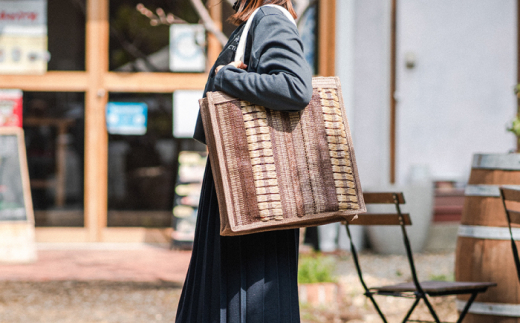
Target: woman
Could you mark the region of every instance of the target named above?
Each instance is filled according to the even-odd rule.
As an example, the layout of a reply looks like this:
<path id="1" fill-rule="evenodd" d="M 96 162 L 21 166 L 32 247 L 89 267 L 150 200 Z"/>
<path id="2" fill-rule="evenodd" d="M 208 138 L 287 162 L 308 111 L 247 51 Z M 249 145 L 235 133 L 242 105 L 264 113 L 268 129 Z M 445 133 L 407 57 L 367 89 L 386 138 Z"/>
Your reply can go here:
<path id="1" fill-rule="evenodd" d="M 219 235 L 219 219 L 218 204 L 211 167 L 208 161 L 202 189 L 192 257 L 178 308 L 176 323 L 200 322 L 243 323 L 291 323 L 300 322 L 297 283 L 297 269 L 299 233 L 297 229 L 267 232 L 232 237 Z M 312 76 L 310 68 L 304 59 L 302 43 L 295 25 L 277 8 L 267 6 L 260 8 L 254 17 L 247 38 L 244 62 L 233 62 L 239 40 L 246 21 L 254 10 L 266 4 L 276 4 L 285 8 L 296 18 L 295 13 L 290 0 L 238 0 L 233 7 L 236 12 L 229 20 L 240 26 L 234 31 L 210 72 L 204 93 L 211 91 L 222 91 L 244 100 L 273 109 L 287 111 L 297 111 L 307 107 L 312 95 Z M 205 143 L 204 131 L 199 114 L 194 138 Z"/>

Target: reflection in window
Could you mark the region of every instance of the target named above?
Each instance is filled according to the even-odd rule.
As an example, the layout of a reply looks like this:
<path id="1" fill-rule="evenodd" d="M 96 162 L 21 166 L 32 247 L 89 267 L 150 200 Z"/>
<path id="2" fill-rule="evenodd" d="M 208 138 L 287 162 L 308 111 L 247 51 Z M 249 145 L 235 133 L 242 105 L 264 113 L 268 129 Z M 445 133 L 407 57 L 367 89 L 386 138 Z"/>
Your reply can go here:
<path id="1" fill-rule="evenodd" d="M 48 63 L 48 70 L 85 70 L 85 44 L 86 0 L 52 0 L 47 2 L 48 26 L 48 48 L 50 55 L 50 60 Z"/>
<path id="2" fill-rule="evenodd" d="M 172 120 L 172 94 L 139 94 L 111 93 L 109 102 L 139 102 L 146 103 L 148 110 L 148 118 L 146 135 L 109 135 L 108 176 L 108 226 L 171 227 L 174 192 L 177 174 L 179 150 L 205 150 L 205 146 L 197 143 L 192 139 L 179 139 L 173 137 Z"/>
<path id="3" fill-rule="evenodd" d="M 41 226 L 83 226 L 84 158 L 84 93 L 49 93 L 25 92 L 23 99 L 24 104 L 23 119 L 30 182 L 36 225 Z"/>
<path id="4" fill-rule="evenodd" d="M 142 0 L 110 0 L 110 70 L 133 72 L 131 71 L 161 72 L 169 71 L 169 25 L 160 23 L 151 23 L 151 19 L 142 14 L 137 8 L 138 4 L 142 3 L 155 14 L 162 9 L 165 15 L 172 14 L 179 19 L 191 23 L 197 23 L 199 19 L 189 0 L 178 0 L 174 1 L 152 0 L 143 2 Z"/>
<path id="5" fill-rule="evenodd" d="M 298 27 L 301 37 L 304 49 L 304 54 L 307 61 L 312 68 L 313 74 L 317 73 L 316 67 L 317 55 L 316 31 L 317 31 L 316 25 L 317 21 L 317 6 L 316 2 L 309 2 L 304 8 L 301 15 L 298 20 Z"/>

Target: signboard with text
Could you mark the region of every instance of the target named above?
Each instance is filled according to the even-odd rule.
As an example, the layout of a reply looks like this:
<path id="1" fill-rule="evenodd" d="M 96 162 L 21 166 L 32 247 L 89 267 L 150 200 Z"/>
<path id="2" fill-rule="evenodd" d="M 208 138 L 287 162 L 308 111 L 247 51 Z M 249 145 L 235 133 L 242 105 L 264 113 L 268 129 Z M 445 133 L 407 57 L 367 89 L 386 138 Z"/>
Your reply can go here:
<path id="1" fill-rule="evenodd" d="M 33 262 L 37 259 L 36 250 L 34 226 L 34 219 L 24 139 L 22 128 L 16 127 L 0 127 L 0 263 L 10 263 Z"/>
<path id="2" fill-rule="evenodd" d="M 15 89 L 0 89 L 0 127 L 22 127 L 23 93 L 21 90 Z"/>
<path id="3" fill-rule="evenodd" d="M 0 0 L 0 74 L 41 74 L 46 72 L 49 55 L 47 49 L 47 0 Z"/>
<path id="4" fill-rule="evenodd" d="M 206 59 L 204 47 L 205 47 L 205 30 L 203 25 L 197 24 L 174 24 L 170 26 L 170 57 L 169 64 L 171 72 L 204 72 Z"/>
<path id="5" fill-rule="evenodd" d="M 144 135 L 147 130 L 147 104 L 136 102 L 108 102 L 106 109 L 106 115 L 107 129 L 110 134 L 125 135 Z"/>

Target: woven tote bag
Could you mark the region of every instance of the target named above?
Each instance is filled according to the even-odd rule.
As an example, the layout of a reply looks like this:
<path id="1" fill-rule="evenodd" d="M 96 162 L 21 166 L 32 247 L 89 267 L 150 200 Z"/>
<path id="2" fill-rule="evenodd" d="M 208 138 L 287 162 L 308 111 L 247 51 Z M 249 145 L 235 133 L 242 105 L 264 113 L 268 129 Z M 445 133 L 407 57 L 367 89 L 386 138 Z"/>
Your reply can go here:
<path id="1" fill-rule="evenodd" d="M 352 219 L 355 215 L 366 211 L 360 186 L 351 138 L 342 98 L 339 77 L 319 77 L 313 79 L 313 94 L 311 102 L 303 111 L 290 113 L 271 110 L 229 96 L 221 92 L 208 92 L 206 98 L 199 101 L 219 205 L 220 219 L 220 234 L 232 236 L 264 231 L 285 229 L 319 225 Z M 250 15 L 241 35 L 234 61 L 243 61 L 248 31 L 259 8 Z M 297 25 L 290 13 L 280 5 L 264 5 L 279 9 L 288 20 Z"/>
<path id="2" fill-rule="evenodd" d="M 220 234 L 230 236 L 266 231 L 312 226 L 353 219 L 355 215 L 366 211 L 358 175 L 351 137 L 343 103 L 339 77 L 315 77 L 313 81 L 313 95 L 310 103 L 304 110 L 297 112 L 283 112 L 272 110 L 234 98 L 222 92 L 208 92 L 206 98 L 199 101 L 219 205 L 220 217 Z"/>

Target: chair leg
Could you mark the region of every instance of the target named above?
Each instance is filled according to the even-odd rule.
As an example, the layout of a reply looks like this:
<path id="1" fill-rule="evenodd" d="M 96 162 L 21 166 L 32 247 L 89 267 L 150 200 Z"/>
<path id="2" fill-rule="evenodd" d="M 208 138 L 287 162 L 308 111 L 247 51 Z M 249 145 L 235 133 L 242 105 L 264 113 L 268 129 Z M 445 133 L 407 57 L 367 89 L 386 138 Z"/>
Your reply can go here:
<path id="1" fill-rule="evenodd" d="M 436 313 L 428 299 L 426 295 L 427 294 L 425 294 L 421 296 L 423 299 L 431 314 L 436 323 L 440 323 L 440 321 Z"/>
<path id="2" fill-rule="evenodd" d="M 365 294 L 371 301 L 376 310 L 384 323 L 388 323 L 384 315 L 380 309 L 378 305 L 373 297 L 373 293 L 372 293 L 368 291 Z"/>
<path id="3" fill-rule="evenodd" d="M 475 299 L 478 293 L 479 292 L 474 292 L 469 299 L 461 312 L 457 321 L 457 323 L 461 323 L 463 319 L 469 310 L 469 309 L 471 305 Z"/>
<path id="4" fill-rule="evenodd" d="M 404 318 L 402 322 L 403 323 L 407 322 L 411 315 L 414 310 L 418 304 L 421 298 L 419 298 L 421 297 L 416 295 L 416 297 L 415 301 L 408 312 Z"/>
<path id="5" fill-rule="evenodd" d="M 411 315 L 421 299 L 423 299 L 431 314 L 436 323 L 441 323 L 437 315 L 429 301 L 426 296 L 427 295 L 416 295 L 416 299 L 414 303 L 404 318 L 402 322 L 403 323 L 407 322 Z"/>

